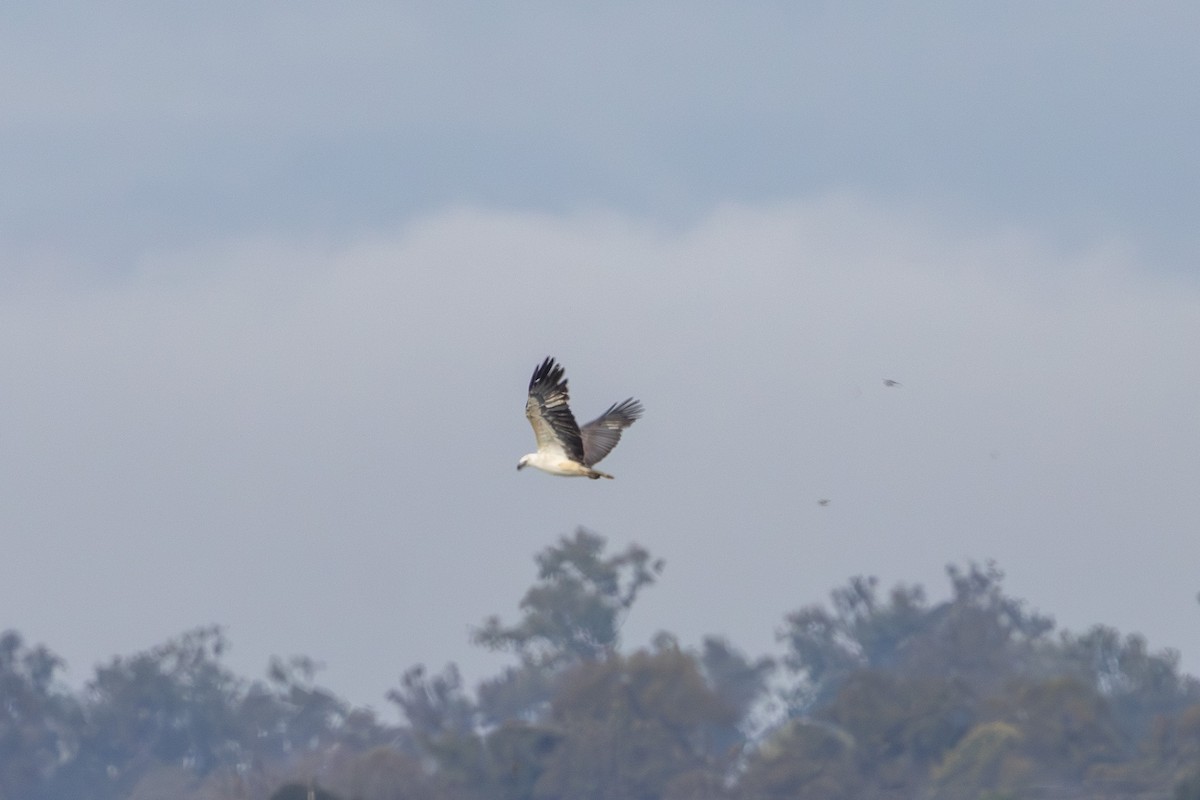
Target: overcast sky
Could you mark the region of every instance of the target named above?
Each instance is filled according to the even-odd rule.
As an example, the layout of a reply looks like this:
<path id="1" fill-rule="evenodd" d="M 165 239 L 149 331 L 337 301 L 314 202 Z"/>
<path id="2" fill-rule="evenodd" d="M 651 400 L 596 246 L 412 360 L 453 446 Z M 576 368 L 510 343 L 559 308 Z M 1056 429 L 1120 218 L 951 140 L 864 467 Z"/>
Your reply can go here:
<path id="1" fill-rule="evenodd" d="M 261 677 L 270 655 L 306 654 L 326 664 L 321 681 L 350 700 L 377 706 L 409 665 L 457 662 L 473 682 L 505 662 L 470 645 L 469 631 L 491 613 L 514 621 L 538 551 L 583 524 L 619 547 L 636 540 L 668 563 L 624 628 L 630 647 L 668 629 L 689 645 L 717 633 L 753 655 L 772 653 L 784 615 L 859 573 L 926 585 L 935 600 L 946 595 L 945 564 L 996 559 L 1012 592 L 1074 631 L 1103 622 L 1180 651 L 1187 669 L 1200 672 L 1200 191 L 1200 7 L 1189 3 L 825 4 L 610 3 L 588 11 L 559 4 L 212 3 L 194 7 L 10 4 L 0 11 L 0 600 L 1 623 L 63 655 L 77 684 L 103 659 L 148 648 L 199 624 L 226 625 L 237 671 Z M 522 412 L 529 373 L 549 353 L 565 363 L 580 417 L 634 394 L 648 411 L 604 464 L 617 481 L 571 481 L 513 468 L 533 442 Z"/>

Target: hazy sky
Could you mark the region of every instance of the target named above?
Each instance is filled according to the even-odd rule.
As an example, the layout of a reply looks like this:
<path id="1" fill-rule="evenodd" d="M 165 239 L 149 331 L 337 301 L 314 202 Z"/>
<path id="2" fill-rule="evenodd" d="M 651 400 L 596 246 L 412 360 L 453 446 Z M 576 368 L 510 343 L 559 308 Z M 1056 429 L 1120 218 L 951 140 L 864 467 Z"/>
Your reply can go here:
<path id="1" fill-rule="evenodd" d="M 354 702 L 377 705 L 409 665 L 458 662 L 473 682 L 505 662 L 470 645 L 469 630 L 492 612 L 514 621 L 538 551 L 583 524 L 619 547 L 636 540 L 668 563 L 624 628 L 630 646 L 665 628 L 689 644 L 719 633 L 752 655 L 772 653 L 784 615 L 859 573 L 926 585 L 935 600 L 946 594 L 945 564 L 997 559 L 1011 592 L 1075 631 L 1101 621 L 1181 651 L 1186 668 L 1200 672 L 1200 144 L 1200 7 L 1190 3 L 800 4 L 611 3 L 588 11 L 559 4 L 217 3 L 193 6 L 10 3 L 0 13 L 0 416 L 0 622 L 68 658 L 70 681 L 84 682 L 98 661 L 150 647 L 199 624 L 226 625 L 237 671 L 261 677 L 270 655 L 306 654 L 328 665 L 321 682 Z M 580 417 L 634 394 L 648 411 L 604 465 L 616 481 L 571 481 L 514 469 L 533 441 L 522 411 L 531 368 L 549 353 L 564 361 Z"/>

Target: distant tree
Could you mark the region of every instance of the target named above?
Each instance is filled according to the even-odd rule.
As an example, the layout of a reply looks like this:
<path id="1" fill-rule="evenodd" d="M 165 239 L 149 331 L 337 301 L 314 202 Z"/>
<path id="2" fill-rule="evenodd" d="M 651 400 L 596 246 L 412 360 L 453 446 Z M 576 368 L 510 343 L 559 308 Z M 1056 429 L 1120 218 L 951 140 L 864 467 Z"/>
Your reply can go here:
<path id="1" fill-rule="evenodd" d="M 1072 782 L 1082 781 L 1092 766 L 1118 761 L 1126 752 L 1108 702 L 1095 687 L 1077 678 L 1067 676 L 1043 680 L 1015 680 L 1003 694 L 989 701 L 993 716 L 1017 729 L 1020 733 L 1022 751 L 1042 776 Z"/>
<path id="2" fill-rule="evenodd" d="M 380 725 L 369 710 L 352 708 L 342 699 L 329 690 L 318 685 L 314 679 L 321 666 L 306 656 L 295 656 L 285 660 L 277 657 L 269 661 L 266 685 L 256 682 L 241 703 L 246 712 L 254 705 L 265 712 L 265 718 L 255 719 L 256 737 L 269 743 L 282 755 L 327 748 L 335 744 L 363 751 L 391 737 Z"/>
<path id="3" fill-rule="evenodd" d="M 272 661 L 267 681 L 246 682 L 222 663 L 228 644 L 219 626 L 197 628 L 147 651 L 116 658 L 98 667 L 80 702 L 79 746 L 46 786 L 50 796 L 79 800 L 171 795 L 182 797 L 183 787 L 193 787 L 199 796 L 221 775 L 242 776 L 266 763 L 280 764 L 306 754 L 328 751 L 363 749 L 393 738 L 366 709 L 351 709 L 329 691 L 314 685 L 315 663 L 304 657 Z"/>
<path id="4" fill-rule="evenodd" d="M 737 796 L 749 800 L 852 800 L 871 796 L 861 775 L 856 756 L 856 744 L 850 735 L 837 727 L 813 719 L 796 718 L 772 732 L 750 756 L 737 784 Z"/>
<path id="5" fill-rule="evenodd" d="M 409 722 L 413 734 L 423 752 L 437 763 L 440 778 L 454 787 L 485 789 L 492 784 L 492 774 L 483 739 L 476 731 L 477 713 L 476 707 L 463 686 L 461 676 L 456 666 L 449 663 L 440 674 L 429 675 L 422 665 L 411 668 L 402 676 L 401 686 L 388 692 L 387 697 L 398 706 Z"/>
<path id="6" fill-rule="evenodd" d="M 17 631 L 0 633 L 0 798 L 31 798 L 39 796 L 44 787 L 66 761 L 74 757 L 79 747 L 80 710 L 75 699 L 56 686 L 56 676 L 64 664 L 61 659 L 43 646 L 29 647 Z"/>
<path id="7" fill-rule="evenodd" d="M 767 657 L 751 660 L 720 637 L 705 637 L 698 658 L 702 672 L 709 686 L 733 712 L 738 721 L 738 728 L 728 730 L 724 739 L 714 744 L 721 749 L 737 748 L 768 725 L 774 715 L 769 708 L 765 713 L 759 703 L 770 699 L 768 682 L 776 667 L 774 659 Z"/>
<path id="8" fill-rule="evenodd" d="M 948 753 L 932 774 L 931 795 L 937 800 L 957 800 L 961 798 L 975 798 L 1011 792 L 1015 796 L 1031 782 L 1034 770 L 1033 764 L 1023 753 L 1021 732 L 1014 726 L 998 720 L 977 725 Z"/>
<path id="9" fill-rule="evenodd" d="M 336 771 L 328 770 L 324 773 L 332 789 L 353 800 L 437 800 L 438 794 L 435 780 L 416 758 L 398 750 L 395 746 L 381 745 L 356 755 L 342 764 Z"/>
<path id="10" fill-rule="evenodd" d="M 522 660 L 518 665 L 506 667 L 499 675 L 482 681 L 478 687 L 478 704 L 482 720 L 485 724 L 496 725 L 515 720 L 534 723 L 543 718 L 549 709 L 549 702 L 553 692 L 558 668 Z"/>
<path id="11" fill-rule="evenodd" d="M 429 675 L 423 665 L 416 666 L 405 672 L 401 679 L 401 687 L 388 691 L 387 698 L 397 705 L 410 724 L 414 732 L 423 737 L 438 738 L 448 735 L 461 735 L 471 733 L 475 727 L 475 706 L 465 691 L 460 673 L 456 665 L 448 664 L 440 674 Z"/>
<path id="12" fill-rule="evenodd" d="M 935 676 L 912 676 L 877 670 L 862 670 L 853 675 L 842 686 L 835 698 L 818 712 L 817 718 L 846 733 L 855 744 L 854 759 L 860 775 L 878 789 L 887 787 L 906 796 L 916 795 L 931 769 L 968 731 L 975 719 L 974 699 L 961 681 Z"/>
<path id="13" fill-rule="evenodd" d="M 513 718 L 535 723 L 547 710 L 555 675 L 569 664 L 600 659 L 618 647 L 620 627 L 641 591 L 654 583 L 663 568 L 663 561 L 654 559 L 643 547 L 632 545 L 620 552 L 605 557 L 606 539 L 582 528 L 537 555 L 538 579 L 519 603 L 524 616 L 516 625 L 505 626 L 493 615 L 473 635 L 474 642 L 488 649 L 515 652 L 520 662 L 479 687 L 480 709 L 484 721 L 494 725 Z"/>
<path id="14" fill-rule="evenodd" d="M 710 770 L 700 769 L 678 774 L 668 782 L 663 791 L 662 800 L 733 800 L 732 785 L 726 779 Z"/>
<path id="15" fill-rule="evenodd" d="M 885 600 L 879 595 L 877 578 L 853 577 L 845 587 L 832 591 L 832 610 L 818 605 L 805 607 L 789 615 L 778 637 L 788 648 L 783 662 L 799 679 L 790 697 L 793 713 L 808 713 L 831 701 L 841 684 L 860 669 L 891 670 L 916 675 L 941 674 L 944 678 L 962 680 L 982 692 L 993 690 L 1015 669 L 1031 664 L 1038 644 L 1054 626 L 1051 619 L 1025 610 L 1023 602 L 1004 595 L 1001 586 L 1003 575 L 992 563 L 983 568 L 973 563 L 965 570 L 952 565 L 946 567 L 953 591 L 950 600 L 930 606 L 921 587 L 897 585 Z"/>
<path id="16" fill-rule="evenodd" d="M 383 726 L 371 711 L 352 707 L 315 681 L 319 666 L 309 658 L 272 659 L 265 678 L 247 682 L 222 662 L 228 646 L 220 627 L 199 628 L 146 651 L 102 663 L 81 693 L 59 686 L 60 659 L 44 647 L 28 647 L 17 632 L 0 633 L 0 800 L 261 800 L 313 794 L 367 800 L 759 800 L 819 798 L 993 800 L 1023 796 L 1200 798 L 1200 682 L 1181 671 L 1177 652 L 1151 650 L 1142 636 L 1103 627 L 1052 636 L 1053 622 L 1003 592 L 1003 574 L 992 564 L 947 567 L 951 597 L 931 604 L 919 585 L 882 591 L 876 578 L 856 577 L 832 592 L 829 604 L 803 607 L 786 618 L 781 677 L 772 658 L 749 658 L 721 638 L 707 637 L 698 648 L 683 648 L 670 633 L 659 633 L 650 647 L 625 655 L 619 648 L 621 624 L 642 590 L 656 582 L 664 564 L 636 545 L 608 554 L 604 538 L 581 529 L 537 554 L 538 580 L 521 599 L 521 618 L 510 626 L 491 616 L 474 634 L 476 644 L 516 654 L 516 662 L 469 693 L 454 664 L 435 674 L 414 666 L 387 695 L 408 721 L 403 728 Z M 769 714 L 778 677 L 794 682 L 785 690 L 787 719 Z"/>
<path id="17" fill-rule="evenodd" d="M 538 583 L 529 589 L 519 604 L 525 616 L 516 625 L 504 627 L 497 617 L 490 617 L 474 635 L 475 642 L 489 649 L 514 651 L 529 663 L 555 666 L 576 661 L 596 660 L 617 646 L 622 621 L 643 588 L 653 584 L 663 568 L 663 560 L 654 560 L 644 548 L 632 544 L 624 551 L 605 558 L 603 554 L 606 543 L 605 538 L 580 528 L 573 536 L 560 538 L 558 545 L 549 547 L 537 555 Z"/>
<path id="18" fill-rule="evenodd" d="M 269 800 L 341 800 L 337 795 L 314 784 L 308 784 L 292 782 L 284 785 L 271 794 Z"/>
<path id="19" fill-rule="evenodd" d="M 220 662 L 228 644 L 220 628 L 215 626 L 196 629 L 152 650 L 129 657 L 118 657 L 98 668 L 87 688 L 85 740 L 76 766 L 82 771 L 79 782 L 116 788 L 133 786 L 148 769 L 159 763 L 182 765 L 200 775 L 222 763 L 234 763 L 239 735 L 237 714 L 243 682 Z"/>
<path id="20" fill-rule="evenodd" d="M 886 667 L 896 660 L 900 646 L 930 623 L 930 612 L 921 587 L 896 586 L 886 600 L 879 598 L 877 578 L 856 576 L 847 585 L 832 592 L 832 611 L 820 605 L 807 606 L 786 616 L 787 625 L 777 636 L 788 648 L 783 663 L 801 679 L 791 697 L 793 713 L 802 713 L 830 701 L 840 685 L 857 669 Z"/>
<path id="21" fill-rule="evenodd" d="M 564 739 L 564 732 L 555 725 L 531 725 L 523 722 L 515 721 L 505 723 L 487 735 L 485 743 L 491 778 L 486 796 L 503 800 L 527 800 L 533 797 L 552 755 Z"/>
<path id="22" fill-rule="evenodd" d="M 1174 787 L 1172 796 L 1173 800 L 1200 800 L 1200 771 L 1187 775 L 1179 780 Z"/>
<path id="23" fill-rule="evenodd" d="M 1179 770 L 1194 771 L 1200 776 L 1200 703 L 1183 709 L 1180 713 L 1170 718 L 1160 718 L 1155 728 L 1156 746 L 1151 752 L 1157 763 L 1176 766 Z"/>
<path id="24" fill-rule="evenodd" d="M 335 747 L 363 751 L 395 739 L 396 733 L 380 723 L 369 709 L 352 707 L 332 692 L 315 683 L 321 666 L 306 656 L 296 656 L 286 659 L 274 657 L 270 660 L 265 681 L 257 680 L 246 686 L 237 701 L 237 727 L 239 731 L 237 763 L 242 770 L 250 762 L 293 760 L 307 753 L 318 753 Z"/>
<path id="25" fill-rule="evenodd" d="M 1029 640 L 1038 639 L 1053 629 L 1054 623 L 1051 617 L 1026 610 L 1024 601 L 1006 595 L 1002 588 L 1004 573 L 990 560 L 983 568 L 971 561 L 966 571 L 952 564 L 946 567 L 953 591 L 951 604 L 976 608 L 990 612 L 1010 634 Z"/>
<path id="26" fill-rule="evenodd" d="M 1114 712 L 1116 721 L 1128 742 L 1146 735 L 1153 718 L 1177 712 L 1190 705 L 1200 702 L 1200 682 L 1179 672 L 1179 653 L 1169 650 L 1151 653 L 1144 637 L 1135 633 L 1123 637 L 1115 629 L 1105 626 L 1095 626 L 1081 636 L 1065 632 L 1061 636 L 1062 671 L 1080 678 L 1096 688 L 1109 702 Z"/>
<path id="27" fill-rule="evenodd" d="M 145 769 L 133 786 L 125 793 L 120 793 L 121 800 L 160 800 L 167 798 L 174 800 L 199 800 L 204 796 L 200 787 L 201 781 L 194 772 L 179 765 L 157 765 Z"/>
<path id="28" fill-rule="evenodd" d="M 1024 602 L 1006 595 L 1002 588 L 1003 574 L 992 562 L 983 567 L 972 563 L 964 570 L 950 564 L 946 570 L 952 585 L 952 598 L 932 608 L 922 632 L 906 645 L 901 667 L 910 674 L 923 675 L 936 674 L 966 683 L 976 695 L 987 695 L 999 690 L 1012 676 L 1033 674 L 1042 669 L 1043 650 L 1054 625 L 1049 617 L 1026 610 Z"/>
<path id="29" fill-rule="evenodd" d="M 626 657 L 614 653 L 604 659 L 581 662 L 564 674 L 553 700 L 549 725 L 561 733 L 561 739 L 547 757 L 534 794 L 548 798 L 569 797 L 584 800 L 621 800 L 662 797 L 672 783 L 687 775 L 687 785 L 717 785 L 737 754 L 721 747 L 738 722 L 737 712 L 708 685 L 695 658 L 667 639 L 660 639 L 653 650 L 643 650 Z"/>
<path id="30" fill-rule="evenodd" d="M 766 690 L 768 681 L 775 668 L 774 658 L 762 657 L 752 661 L 722 638 L 709 636 L 703 639 L 699 660 L 704 674 L 709 684 L 724 701 L 742 717 L 749 714 L 753 706 Z"/>

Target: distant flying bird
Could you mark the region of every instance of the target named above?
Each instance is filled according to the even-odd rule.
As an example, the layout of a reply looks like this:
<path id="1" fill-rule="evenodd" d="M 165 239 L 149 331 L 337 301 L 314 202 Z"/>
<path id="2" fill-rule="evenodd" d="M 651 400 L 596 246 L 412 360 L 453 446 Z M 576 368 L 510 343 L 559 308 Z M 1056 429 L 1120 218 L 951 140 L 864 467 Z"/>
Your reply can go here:
<path id="1" fill-rule="evenodd" d="M 891 379 L 884 379 L 883 382 L 885 386 L 890 387 L 902 387 L 901 383 L 895 380 Z"/>
<path id="2" fill-rule="evenodd" d="M 828 506 L 831 500 L 827 498 L 822 498 L 818 500 L 818 505 L 823 506 Z"/>
<path id="3" fill-rule="evenodd" d="M 631 397 L 613 405 L 596 419 L 579 427 L 569 407 L 568 387 L 563 368 L 548 356 L 534 371 L 529 386 L 526 415 L 534 431 L 537 443 L 537 452 L 525 455 L 518 461 L 517 470 L 530 465 L 554 476 L 584 476 L 593 479 L 614 477 L 591 468 L 609 454 L 620 440 L 621 432 L 639 418 L 644 410 L 640 402 Z"/>

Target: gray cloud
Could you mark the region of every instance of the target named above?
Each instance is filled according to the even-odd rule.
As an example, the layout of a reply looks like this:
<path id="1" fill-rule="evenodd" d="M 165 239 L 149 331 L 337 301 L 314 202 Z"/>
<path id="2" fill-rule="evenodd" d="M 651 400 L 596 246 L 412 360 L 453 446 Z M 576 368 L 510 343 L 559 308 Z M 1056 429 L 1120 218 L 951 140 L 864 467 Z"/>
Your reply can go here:
<path id="1" fill-rule="evenodd" d="M 453 4 L 333 7 L 253 3 L 171 9 L 137 4 L 97 11 L 87 4 L 58 6 L 59 11 L 8 11 L 0 37 L 0 169 L 0 226 L 8 271 L 69 257 L 104 274 L 128 272 L 147 251 L 200 247 L 212 238 L 311 233 L 349 238 L 442 208 L 464 205 L 565 212 L 604 207 L 679 225 L 696 221 L 722 202 L 785 201 L 849 188 L 896 203 L 912 203 L 992 229 L 998 219 L 1074 249 L 1113 234 L 1134 242 L 1158 264 L 1191 264 L 1197 251 L 1194 146 L 1197 11 L 1190 6 L 1107 3 L 1024 4 L 965 9 L 932 2 L 898 9 L 761 3 L 751 6 L 610 4 L 601 9 L 542 7 L 496 10 Z"/>

